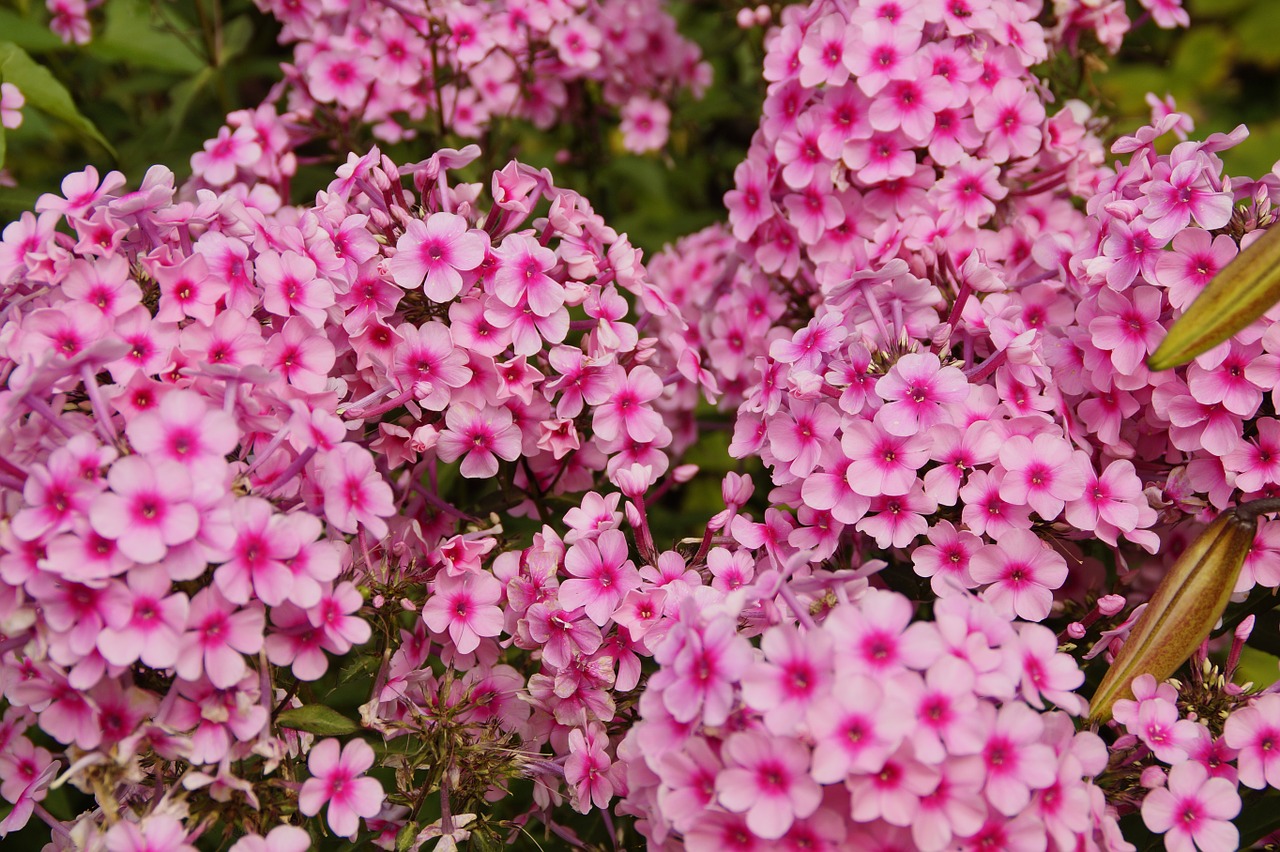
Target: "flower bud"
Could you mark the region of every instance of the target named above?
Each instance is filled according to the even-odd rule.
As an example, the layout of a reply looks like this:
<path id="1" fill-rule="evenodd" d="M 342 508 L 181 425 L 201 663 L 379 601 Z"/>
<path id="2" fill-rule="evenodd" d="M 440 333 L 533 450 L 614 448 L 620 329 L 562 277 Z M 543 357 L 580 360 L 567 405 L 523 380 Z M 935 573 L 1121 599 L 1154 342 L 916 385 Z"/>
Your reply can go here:
<path id="1" fill-rule="evenodd" d="M 1246 328 L 1280 300 L 1280 228 L 1271 228 L 1252 243 L 1213 278 L 1183 315 L 1174 324 L 1165 338 L 1147 361 L 1151 370 L 1165 370 L 1184 364 Z"/>
<path id="2" fill-rule="evenodd" d="M 1131 684 L 1136 677 L 1148 673 L 1160 682 L 1171 676 L 1195 651 L 1209 635 L 1225 609 L 1255 535 L 1256 511 L 1243 506 L 1222 513 L 1180 556 L 1157 588 L 1144 612 L 1138 619 L 1091 700 L 1089 721 L 1097 723 L 1110 719 L 1115 700 L 1133 698 Z"/>

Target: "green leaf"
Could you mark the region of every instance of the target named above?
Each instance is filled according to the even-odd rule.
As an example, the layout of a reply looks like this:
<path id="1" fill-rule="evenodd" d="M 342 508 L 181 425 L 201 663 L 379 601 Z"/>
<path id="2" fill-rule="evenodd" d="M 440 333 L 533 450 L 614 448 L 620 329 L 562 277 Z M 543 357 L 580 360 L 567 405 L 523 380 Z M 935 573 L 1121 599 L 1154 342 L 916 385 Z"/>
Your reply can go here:
<path id="1" fill-rule="evenodd" d="M 38 53 L 48 51 L 67 49 L 61 39 L 42 22 L 22 16 L 7 8 L 0 8 L 0 32 L 4 33 L 6 39 L 29 51 Z"/>
<path id="2" fill-rule="evenodd" d="M 99 58 L 120 62 L 128 65 L 173 73 L 186 77 L 195 74 L 207 64 L 204 58 L 193 51 L 192 45 L 199 43 L 200 36 L 194 30 L 182 36 L 161 29 L 161 24 L 152 17 L 146 5 L 135 0 L 113 0 L 104 6 L 106 13 L 106 23 L 102 35 L 89 44 L 88 51 Z"/>
<path id="3" fill-rule="evenodd" d="M 353 734 L 361 730 L 359 724 L 331 708 L 321 705 L 309 705 L 301 707 L 288 709 L 278 714 L 276 721 L 279 726 L 323 736 L 337 736 Z"/>
<path id="4" fill-rule="evenodd" d="M 245 51 L 249 44 L 254 31 L 254 24 L 248 15 L 241 15 L 227 22 L 223 28 L 221 49 L 220 54 L 217 58 L 217 65 L 222 68 L 231 60 Z"/>
<path id="5" fill-rule="evenodd" d="M 25 97 L 27 106 L 36 108 L 68 124 L 83 136 L 90 138 L 108 151 L 113 158 L 117 157 L 115 150 L 93 123 L 80 113 L 67 89 L 44 67 L 36 62 L 19 46 L 11 42 L 0 42 L 0 79 L 15 84 Z"/>
<path id="6" fill-rule="evenodd" d="M 419 824 L 415 821 L 411 820 L 403 827 L 397 835 L 395 846 L 396 852 L 406 852 L 413 844 L 419 831 Z"/>
<path id="7" fill-rule="evenodd" d="M 212 80 L 216 72 L 213 68 L 206 66 L 193 76 L 174 87 L 172 91 L 172 105 L 169 110 L 169 119 L 172 129 L 168 140 L 172 142 L 180 130 L 184 127 L 187 115 L 196 99 Z"/>

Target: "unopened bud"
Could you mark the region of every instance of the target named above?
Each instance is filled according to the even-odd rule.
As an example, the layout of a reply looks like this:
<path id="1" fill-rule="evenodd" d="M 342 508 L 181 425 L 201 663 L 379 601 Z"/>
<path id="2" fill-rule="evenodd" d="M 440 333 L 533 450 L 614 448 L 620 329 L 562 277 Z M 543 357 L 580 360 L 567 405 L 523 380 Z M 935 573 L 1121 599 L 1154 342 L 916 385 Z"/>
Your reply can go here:
<path id="1" fill-rule="evenodd" d="M 1099 598 L 1096 605 L 1099 611 L 1103 616 L 1108 617 L 1116 615 L 1124 608 L 1125 602 L 1125 598 L 1120 595 L 1107 595 Z"/>
<path id="2" fill-rule="evenodd" d="M 1199 648 L 1217 623 L 1228 602 L 1245 559 L 1254 539 L 1257 509 L 1247 505 L 1221 514 L 1179 557 L 1155 591 L 1147 607 L 1137 621 L 1091 700 L 1090 722 L 1103 722 L 1110 719 L 1115 700 L 1132 698 L 1132 681 L 1140 675 L 1149 673 L 1159 681 L 1167 679 Z"/>
<path id="3" fill-rule="evenodd" d="M 1177 319 L 1157 349 L 1148 359 L 1148 367 L 1154 371 L 1169 369 L 1188 362 L 1246 328 L 1280 300 L 1280 229 L 1271 228 L 1248 246 L 1210 281 L 1183 315 Z"/>

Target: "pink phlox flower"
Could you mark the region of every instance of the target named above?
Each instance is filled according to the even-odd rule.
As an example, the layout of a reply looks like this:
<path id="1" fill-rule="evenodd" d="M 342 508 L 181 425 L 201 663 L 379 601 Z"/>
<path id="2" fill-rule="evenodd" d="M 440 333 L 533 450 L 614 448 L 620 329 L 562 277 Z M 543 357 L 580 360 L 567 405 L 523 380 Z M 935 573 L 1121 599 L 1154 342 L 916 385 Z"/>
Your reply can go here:
<path id="1" fill-rule="evenodd" d="M 1280 726 L 1280 696 L 1266 693 L 1231 713 L 1225 724 L 1222 738 L 1227 746 L 1238 751 L 1237 760 L 1240 782 L 1253 789 L 1262 789 L 1280 786 Z"/>
<path id="2" fill-rule="evenodd" d="M 928 528 L 926 517 L 933 515 L 937 510 L 937 504 L 925 494 L 920 482 L 914 482 L 906 495 L 876 497 L 872 499 L 868 515 L 857 522 L 856 529 L 873 537 L 880 548 L 900 548 L 909 546 L 917 537 L 926 533 Z"/>
<path id="3" fill-rule="evenodd" d="M 764 713 L 766 728 L 776 736 L 794 735 L 816 699 L 827 691 L 830 678 L 828 662 L 830 658 L 832 642 L 828 635 L 819 631 L 801 632 L 792 626 L 778 626 L 766 631 L 760 646 L 768 662 L 758 662 L 744 675 L 742 683 L 743 699 L 747 706 Z"/>
<path id="4" fill-rule="evenodd" d="M 1009 530 L 999 537 L 996 545 L 987 545 L 975 552 L 970 565 L 970 575 L 980 584 L 989 584 L 982 596 L 1001 611 L 1029 621 L 1040 621 L 1048 616 L 1052 605 L 1052 591 L 1062 586 L 1069 574 L 1065 559 L 1029 530 Z"/>
<path id="5" fill-rule="evenodd" d="M 683 643 L 671 646 L 677 651 L 669 663 L 673 678 L 662 693 L 663 703 L 677 721 L 689 722 L 700 718 L 705 725 L 718 726 L 727 720 L 735 699 L 735 685 L 753 662 L 751 647 L 743 637 L 737 634 L 733 621 L 718 617 L 701 629 L 690 631 Z M 671 645 L 677 636 L 673 632 L 661 648 Z"/>
<path id="6" fill-rule="evenodd" d="M 716 778 L 723 765 L 704 738 L 690 738 L 681 750 L 668 751 L 652 765 L 662 782 L 657 792 L 658 805 L 676 830 L 687 833 L 704 817 L 714 803 L 716 796 Z"/>
<path id="7" fill-rule="evenodd" d="M 107 852 L 196 852 L 196 847 L 188 842 L 187 831 L 180 820 L 168 814 L 151 814 L 138 823 L 123 820 L 115 823 L 106 833 L 104 840 Z"/>
<path id="8" fill-rule="evenodd" d="M 1168 242 L 1177 233 L 1188 227 L 1193 218 L 1198 226 L 1208 231 L 1224 227 L 1230 218 L 1233 205 L 1232 195 L 1229 191 L 1216 189 L 1210 184 L 1207 161 L 1198 151 L 1198 142 L 1181 143 L 1173 150 L 1168 166 L 1157 167 L 1152 179 L 1142 185 L 1142 191 L 1147 198 L 1142 214 L 1152 235 L 1163 243 Z"/>
<path id="9" fill-rule="evenodd" d="M 596 406 L 592 421 L 592 429 L 599 438 L 607 441 L 617 439 L 624 435 L 641 442 L 651 441 L 658 435 L 662 425 L 662 416 L 649 405 L 663 394 L 662 380 L 650 367 L 642 365 L 633 367 L 628 374 L 620 367 L 609 368 L 608 394 Z"/>
<path id="10" fill-rule="evenodd" d="M 1235 257 L 1239 250 L 1235 240 L 1225 233 L 1214 236 L 1201 228 L 1186 228 L 1173 237 L 1172 251 L 1161 252 L 1155 269 L 1155 281 L 1166 288 L 1168 302 L 1177 310 L 1185 310 L 1208 282 Z"/>
<path id="11" fill-rule="evenodd" d="M 125 432 L 135 450 L 185 465 L 197 480 L 220 476 L 225 467 L 225 458 L 239 443 L 240 433 L 231 415 L 219 409 L 210 410 L 201 394 L 188 390 L 179 390 L 165 395 L 157 408 L 140 414 L 129 422 Z"/>
<path id="12" fill-rule="evenodd" d="M 803 722 L 815 745 L 810 773 L 814 780 L 822 784 L 839 784 L 852 774 L 871 774 L 879 772 L 910 731 L 911 720 L 908 708 L 894 694 L 883 689 L 877 681 L 862 674 L 844 674 L 831 680 L 828 693 L 809 704 Z"/>
<path id="13" fill-rule="evenodd" d="M 512 462 L 519 456 L 521 449 L 521 431 L 514 423 L 511 411 L 505 406 L 478 408 L 468 403 L 455 402 L 445 412 L 446 430 L 440 433 L 436 449 L 440 461 L 451 462 L 461 458 L 460 473 L 469 478 L 490 478 L 497 474 L 499 467 L 499 458 Z"/>
<path id="14" fill-rule="evenodd" d="M 564 537 L 565 543 L 571 545 L 583 538 L 596 538 L 602 531 L 619 528 L 624 517 L 618 509 L 621 494 L 613 492 L 603 496 L 593 490 L 583 496 L 579 505 L 572 508 L 564 514 L 564 522 L 569 528 Z"/>
<path id="15" fill-rule="evenodd" d="M 7 129 L 15 129 L 21 126 L 23 120 L 22 109 L 26 102 L 25 97 L 15 84 L 6 82 L 0 84 L 0 127 Z"/>
<path id="16" fill-rule="evenodd" d="M 1000 494 L 1004 473 L 1002 468 L 996 467 L 992 471 L 980 470 L 972 471 L 959 491 L 959 496 L 963 506 L 961 518 L 965 526 L 975 534 L 998 538 L 1014 530 L 1028 530 L 1032 525 L 1029 506 L 1022 504 L 1012 504 L 1001 498 Z"/>
<path id="17" fill-rule="evenodd" d="M 57 212 L 71 220 L 85 216 L 98 203 L 115 197 L 115 193 L 126 185 L 126 178 L 121 172 L 112 170 L 100 179 L 96 167 L 87 166 L 84 170 L 67 174 L 62 180 L 60 186 L 62 198 L 50 193 L 43 194 L 36 200 L 35 209 L 38 213 Z"/>
<path id="18" fill-rule="evenodd" d="M 1251 440 L 1243 440 L 1229 453 L 1222 460 L 1225 468 L 1235 474 L 1235 486 L 1245 493 L 1261 491 L 1266 486 L 1280 483 L 1280 422 L 1273 418 L 1263 417 L 1256 420 L 1257 435 Z"/>
<path id="19" fill-rule="evenodd" d="M 333 285 L 318 274 L 315 262 L 310 257 L 288 249 L 282 253 L 268 251 L 258 255 L 255 261 L 256 282 L 263 288 L 262 306 L 267 312 L 281 317 L 302 316 L 317 327 L 323 327 L 328 319 L 326 310 L 335 304 Z"/>
<path id="20" fill-rule="evenodd" d="M 1027 90 L 1023 82 L 1016 79 L 1004 79 L 997 83 L 989 96 L 977 100 L 974 107 L 974 121 L 977 129 L 987 135 L 984 151 L 997 165 L 1013 159 L 1032 156 L 1042 143 L 1041 127 L 1046 115 L 1044 107 L 1038 98 Z"/>
<path id="21" fill-rule="evenodd" d="M 304 317 L 292 317 L 285 322 L 281 330 L 268 340 L 263 357 L 263 364 L 298 389 L 308 393 L 322 393 L 328 383 L 329 373 L 336 361 L 336 351 L 334 346 L 323 334 L 319 334 L 319 329 Z"/>
<path id="22" fill-rule="evenodd" d="M 340 582 L 332 591 L 325 590 L 316 604 L 307 608 L 307 615 L 312 624 L 323 631 L 325 639 L 324 648 L 335 654 L 346 654 L 352 646 L 364 644 L 371 637 L 371 626 L 357 615 L 364 603 L 362 595 L 351 581 Z"/>
<path id="23" fill-rule="evenodd" d="M 1013 816 L 1023 811 L 1030 802 L 1031 792 L 1052 785 L 1056 776 L 1056 761 L 1051 747 L 1041 742 L 1044 726 L 1040 716 L 1024 704 L 1010 703 L 988 714 L 991 718 L 988 736 L 980 754 L 986 775 L 985 788 L 986 798 L 995 809 L 1006 816 Z"/>
<path id="24" fill-rule="evenodd" d="M 923 679 L 913 673 L 903 673 L 893 678 L 886 688 L 897 695 L 904 707 L 899 715 L 904 721 L 904 736 L 910 739 L 914 753 L 921 761 L 934 766 L 944 763 L 948 757 L 974 755 L 981 751 L 987 735 L 984 717 L 976 711 L 978 700 L 973 691 L 974 679 L 944 659 L 929 668 Z"/>
<path id="25" fill-rule="evenodd" d="M 875 422 L 856 420 L 845 423 L 840 445 L 845 455 L 852 462 L 847 470 L 847 479 L 850 488 L 857 493 L 874 498 L 883 495 L 895 496 L 907 494 L 917 482 L 917 470 L 929 460 L 929 441 L 922 435 L 899 436 L 891 434 L 877 417 Z M 820 435 L 821 439 L 829 443 L 828 435 Z"/>
<path id="26" fill-rule="evenodd" d="M 1188 12 L 1182 6 L 1182 0 L 1139 0 L 1140 5 L 1151 13 L 1153 19 L 1157 26 L 1166 29 L 1173 29 L 1179 27 L 1187 27 L 1191 24 Z"/>
<path id="27" fill-rule="evenodd" d="M 256 597 L 271 606 L 279 605 L 291 595 L 294 577 L 286 562 L 297 555 L 303 543 L 294 526 L 285 515 L 276 513 L 268 501 L 253 496 L 234 501 L 229 510 L 222 549 L 225 555 L 214 575 L 215 582 L 230 601 L 241 605 Z"/>
<path id="28" fill-rule="evenodd" d="M 488 572 L 469 572 L 460 577 L 438 574 L 433 584 L 433 590 L 422 610 L 423 620 L 435 634 L 448 633 L 458 653 L 469 654 L 479 646 L 481 638 L 496 637 L 502 632 L 505 620 L 498 602 L 502 596 L 502 584 Z"/>
<path id="29" fill-rule="evenodd" d="M 177 657 L 179 637 L 186 627 L 188 611 L 188 599 L 185 593 L 173 592 L 169 576 L 162 566 L 137 566 L 128 572 L 127 584 L 117 582 L 108 586 L 103 608 L 107 624 L 99 636 L 98 648 L 104 659 L 116 666 L 127 666 L 138 660 L 153 668 L 162 669 L 173 667 Z"/>
<path id="30" fill-rule="evenodd" d="M 795 369 L 814 371 L 823 360 L 822 356 L 838 349 L 847 337 L 847 331 L 843 325 L 843 316 L 837 312 L 827 311 L 795 333 L 790 340 L 781 339 L 773 342 L 769 348 L 770 357 L 783 363 L 794 365 Z"/>
<path id="31" fill-rule="evenodd" d="M 1245 344 L 1233 339 L 1225 346 L 1220 346 L 1201 356 L 1187 368 L 1187 385 L 1193 398 L 1199 403 L 1209 406 L 1220 404 L 1230 413 L 1246 418 L 1252 417 L 1257 411 L 1262 399 L 1262 389 L 1252 383 L 1247 376 L 1247 370 L 1253 361 L 1260 353 L 1258 344 Z"/>
<path id="32" fill-rule="evenodd" d="M 876 382 L 876 391 L 887 403 L 876 413 L 876 422 L 894 436 L 910 436 L 947 421 L 949 416 L 943 407 L 944 403 L 961 402 L 969 395 L 969 385 L 961 371 L 954 367 L 942 367 L 937 356 L 931 353 L 909 353 L 901 357 L 884 377 Z"/>
<path id="33" fill-rule="evenodd" d="M 192 172 L 210 185 L 220 187 L 232 182 L 236 176 L 237 169 L 252 167 L 263 155 L 262 147 L 258 143 L 254 129 L 248 125 L 243 125 L 233 130 L 226 126 L 220 128 L 216 137 L 205 141 L 202 150 L 192 155 L 190 161 Z"/>
<path id="34" fill-rule="evenodd" d="M 713 588 L 727 592 L 749 585 L 754 578 L 756 565 L 754 557 L 748 552 L 741 550 L 730 551 L 723 547 L 714 547 L 709 550 L 706 557 L 707 568 L 713 577 L 711 584 Z"/>
<path id="35" fill-rule="evenodd" d="M 982 544 L 980 538 L 966 531 L 959 530 L 949 521 L 943 520 L 928 529 L 927 536 L 930 543 L 916 547 L 912 550 L 911 556 L 915 572 L 918 576 L 930 578 L 933 592 L 940 596 L 955 590 L 953 584 L 958 584 L 963 588 L 973 588 L 978 584 L 969 574 L 969 564 L 973 555 Z"/>
<path id="36" fill-rule="evenodd" d="M 919 670 L 926 669 L 937 657 L 941 650 L 934 626 L 925 622 L 911 624 L 912 605 L 903 595 L 871 588 L 852 606 L 841 606 L 831 611 L 823 625 L 823 630 L 831 635 L 839 659 L 847 660 L 866 672 L 881 676 L 904 666 Z"/>
<path id="37" fill-rule="evenodd" d="M 816 811 L 822 799 L 821 787 L 809 777 L 809 751 L 804 745 L 790 738 L 779 738 L 752 731 L 732 734 L 722 747 L 726 765 L 716 777 L 717 797 L 721 805 L 732 812 L 745 813 L 748 827 L 758 836 L 767 840 L 781 838 L 796 820 L 806 818 Z"/>
<path id="38" fill-rule="evenodd" d="M 1158 834 L 1163 834 L 1166 848 L 1173 852 L 1229 852 L 1239 847 L 1239 831 L 1231 822 L 1240 812 L 1241 801 L 1234 784 L 1222 778 L 1211 778 L 1207 770 L 1198 762 L 1186 761 L 1170 769 L 1167 787 L 1153 789 L 1143 800 L 1141 811 L 1145 827 Z"/>
<path id="39" fill-rule="evenodd" d="M 524 234 L 514 234 L 507 237 L 495 250 L 497 266 L 492 279 L 492 292 L 508 306 L 514 307 L 525 301 L 537 316 L 548 316 L 561 307 L 565 300 L 565 287 L 546 274 L 556 265 L 555 253 Z"/>
<path id="40" fill-rule="evenodd" d="M 244 835 L 232 845 L 229 852 L 307 852 L 311 847 L 311 836 L 301 827 L 287 825 L 277 825 L 265 837 L 254 834 Z"/>
<path id="41" fill-rule="evenodd" d="M 908 740 L 893 754 L 889 757 L 878 771 L 852 775 L 844 782 L 850 793 L 851 806 L 850 815 L 855 822 L 864 823 L 879 819 L 890 825 L 903 827 L 910 826 L 918 815 L 921 799 L 926 797 L 936 789 L 941 777 L 940 770 L 918 761 Z"/>
<path id="42" fill-rule="evenodd" d="M 1004 646 L 1011 668 L 1015 668 L 1020 678 L 1020 695 L 1028 704 L 1043 711 L 1045 699 L 1072 715 L 1082 715 L 1087 709 L 1087 702 L 1074 691 L 1084 683 L 1084 674 L 1070 655 L 1059 652 L 1057 636 L 1045 626 L 1034 624 L 1018 624 L 1017 642 Z"/>
<path id="43" fill-rule="evenodd" d="M 328 805 L 327 821 L 330 828 L 339 836 L 354 838 L 359 827 L 359 817 L 370 818 L 377 815 L 382 806 L 384 795 L 381 785 L 376 779 L 364 777 L 364 773 L 373 765 L 375 756 L 372 748 L 359 739 L 351 740 L 339 750 L 339 740 L 328 737 L 316 744 L 309 753 L 308 766 L 311 776 L 303 784 L 299 794 L 299 811 L 307 816 L 315 816 L 323 806 Z"/>
<path id="44" fill-rule="evenodd" d="M 849 71 L 844 62 L 844 55 L 857 49 L 857 30 L 847 24 L 843 16 L 836 14 L 824 16 L 809 27 L 798 52 L 800 84 L 809 89 L 824 83 L 829 86 L 839 86 L 848 80 Z"/>
<path id="45" fill-rule="evenodd" d="M 641 154 L 662 148 L 667 142 L 671 115 L 669 107 L 661 101 L 637 95 L 629 99 L 622 107 L 620 111 L 621 120 L 620 129 L 623 135 L 623 144 L 626 149 L 634 153 Z"/>
<path id="46" fill-rule="evenodd" d="M 1030 439 L 1021 435 L 1010 436 L 1000 447 L 999 458 L 1005 472 L 1000 483 L 1000 498 L 1010 504 L 1029 505 L 1045 520 L 1052 521 L 1061 513 L 1067 501 L 1081 498 L 1085 484 L 1085 470 L 1088 465 L 1087 458 L 1075 452 L 1066 440 L 1048 433 L 1041 433 Z"/>
<path id="47" fill-rule="evenodd" d="M 468 365 L 467 352 L 455 346 L 448 327 L 438 321 L 431 321 L 419 327 L 406 324 L 397 328 L 402 341 L 395 346 L 393 377 L 402 389 L 413 389 L 416 397 L 425 408 L 434 411 L 444 410 L 448 404 L 454 389 L 466 387 L 473 379 L 473 371 Z"/>
<path id="48" fill-rule="evenodd" d="M 329 524 L 340 531 L 355 534 L 361 526 L 377 540 L 387 535 L 388 527 L 383 518 L 395 515 L 395 510 L 391 488 L 376 471 L 371 453 L 362 447 L 349 443 L 343 443 L 324 454 L 317 478 L 323 492 L 325 516 Z"/>
<path id="49" fill-rule="evenodd" d="M 465 219 L 452 213 L 437 211 L 424 220 L 412 219 L 397 242 L 396 253 L 388 263 L 388 269 L 397 284 L 406 289 L 422 288 L 429 299 L 436 302 L 447 302 L 457 297 L 464 288 L 463 272 L 470 272 L 480 266 L 485 257 L 488 241 L 482 232 L 470 230 Z"/>
<path id="50" fill-rule="evenodd" d="M 16 736 L 0 750 L 0 796 L 14 806 L 0 823 L 0 838 L 23 827 L 34 811 L 34 806 L 47 796 L 49 785 L 58 773 L 61 764 L 55 761 L 49 750 L 33 745 L 26 737 Z"/>
<path id="51" fill-rule="evenodd" d="M 607 807 L 615 792 L 615 785 L 610 771 L 611 761 L 605 750 L 609 741 L 602 725 L 593 721 L 585 730 L 576 728 L 569 732 L 568 741 L 569 752 L 564 764 L 565 782 L 571 786 L 576 810 L 582 813 L 588 813 L 593 805 L 597 808 Z"/>
<path id="52" fill-rule="evenodd" d="M 200 517 L 192 501 L 193 481 L 186 468 L 172 461 L 155 461 L 136 455 L 117 460 L 108 472 L 107 480 L 111 490 L 98 495 L 89 508 L 89 518 L 94 531 L 117 542 L 117 546 L 124 555 L 141 564 L 152 564 L 163 558 L 169 549 L 193 539 L 199 531 Z"/>
<path id="53" fill-rule="evenodd" d="M 1086 262 L 1086 270 L 1091 275 L 1101 275 L 1111 289 L 1121 291 L 1128 288 L 1139 274 L 1147 281 L 1154 281 L 1163 242 L 1150 233 L 1143 218 L 1128 222 L 1114 217 L 1107 223 L 1107 231 L 1102 243 L 1102 256 Z"/>
<path id="54" fill-rule="evenodd" d="M 821 401 L 794 400 L 787 411 L 781 411 L 769 420 L 768 435 L 773 455 L 780 461 L 788 463 L 788 470 L 797 477 L 808 477 L 830 451 L 840 422 L 840 415 L 833 406 Z"/>
<path id="55" fill-rule="evenodd" d="M 917 68 L 910 58 L 920 46 L 921 33 L 918 29 L 896 26 L 882 19 L 875 19 L 861 26 L 854 50 L 844 52 L 843 60 L 851 75 L 855 77 L 858 86 L 867 96 L 875 96 L 892 80 L 912 79 L 917 74 Z"/>
<path id="56" fill-rule="evenodd" d="M 968 472 L 997 458 L 1001 441 L 1000 435 L 987 421 L 978 420 L 962 428 L 948 423 L 940 423 L 930 428 L 931 459 L 940 463 L 924 473 L 923 482 L 926 494 L 940 504 L 950 506 L 956 505 L 962 482 Z"/>
<path id="57" fill-rule="evenodd" d="M 549 665 L 558 668 L 567 667 L 575 655 L 589 655 L 595 653 L 602 644 L 601 630 L 577 612 L 540 602 L 530 606 L 522 623 L 530 639 L 541 649 L 542 657 Z"/>
<path id="58" fill-rule="evenodd" d="M 604 626 L 627 593 L 640 586 L 640 576 L 630 558 L 625 536 L 620 530 L 612 529 L 601 532 L 595 540 L 581 539 L 568 548 L 565 558 L 565 569 L 573 577 L 561 583 L 558 599 L 568 610 L 583 607 L 588 617 L 596 626 Z"/>
<path id="59" fill-rule="evenodd" d="M 1101 290 L 1098 294 L 1099 315 L 1089 321 L 1088 327 L 1092 343 L 1100 349 L 1110 352 L 1110 360 L 1116 371 L 1128 375 L 1140 370 L 1147 355 L 1154 351 L 1166 332 L 1159 322 L 1163 303 L 1162 293 L 1154 287 L 1139 286 L 1133 288 L 1127 296 L 1108 289 Z"/>
<path id="60" fill-rule="evenodd" d="M 261 605 L 253 603 L 241 610 L 226 599 L 215 585 L 198 592 L 191 601 L 187 615 L 186 631 L 177 641 L 175 667 L 180 677 L 189 681 L 197 681 L 203 673 L 216 688 L 224 689 L 232 687 L 244 677 L 247 668 L 242 655 L 258 653 L 262 646 L 265 618 Z"/>
<path id="61" fill-rule="evenodd" d="M 49 455 L 46 464 L 35 464 L 31 466 L 22 490 L 22 507 L 12 516 L 11 530 L 19 540 L 32 542 L 45 539 L 72 529 L 76 522 L 91 506 L 95 498 L 103 489 L 99 483 L 84 477 L 73 455 L 66 448 L 60 448 Z"/>

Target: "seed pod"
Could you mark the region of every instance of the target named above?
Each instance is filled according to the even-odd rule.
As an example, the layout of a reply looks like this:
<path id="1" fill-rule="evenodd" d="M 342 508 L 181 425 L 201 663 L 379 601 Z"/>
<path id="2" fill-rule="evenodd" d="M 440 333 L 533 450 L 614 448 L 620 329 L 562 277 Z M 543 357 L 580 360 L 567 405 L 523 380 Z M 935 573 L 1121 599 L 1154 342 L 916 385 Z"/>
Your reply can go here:
<path id="1" fill-rule="evenodd" d="M 1147 363 L 1151 370 L 1165 370 L 1184 364 L 1233 336 L 1259 318 L 1280 300 L 1280 227 L 1271 227 L 1214 277 L 1184 314 L 1176 321 Z"/>
<path id="2" fill-rule="evenodd" d="M 1159 585 L 1091 700 L 1090 722 L 1099 723 L 1109 720 L 1115 700 L 1132 698 L 1131 681 L 1143 674 L 1152 674 L 1159 682 L 1169 677 L 1188 659 L 1208 636 L 1224 611 L 1254 538 L 1257 514 L 1275 509 L 1260 506 L 1276 502 L 1267 499 L 1224 512 L 1188 546 Z"/>

